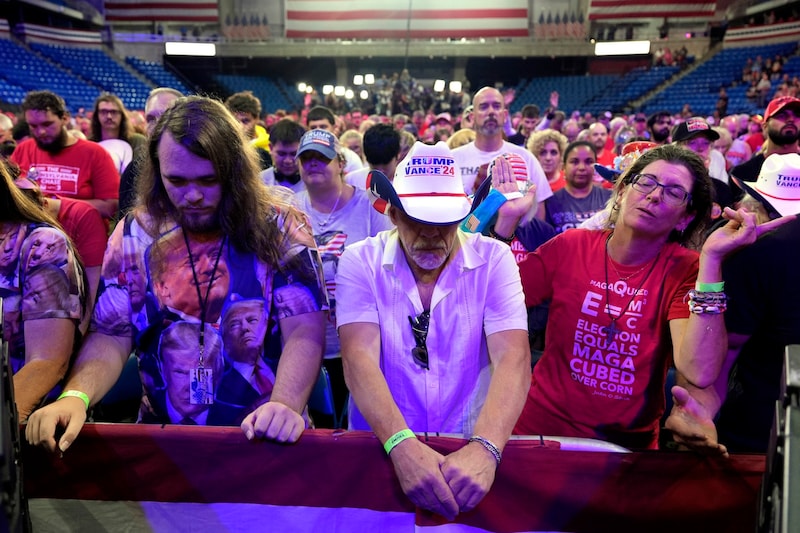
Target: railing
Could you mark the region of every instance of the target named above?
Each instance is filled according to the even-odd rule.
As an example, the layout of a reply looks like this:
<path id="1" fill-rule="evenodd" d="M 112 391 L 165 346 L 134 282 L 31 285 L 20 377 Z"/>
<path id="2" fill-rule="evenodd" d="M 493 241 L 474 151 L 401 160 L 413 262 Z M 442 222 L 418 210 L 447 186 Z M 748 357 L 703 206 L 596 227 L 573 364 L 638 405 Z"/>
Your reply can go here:
<path id="1" fill-rule="evenodd" d="M 63 457 L 24 445 L 22 462 L 34 529 L 48 530 L 48 524 L 68 524 L 73 530 L 232 531 L 413 531 L 415 527 L 443 524 L 442 518 L 415 507 L 402 492 L 391 463 L 373 433 L 308 430 L 295 445 L 283 445 L 261 441 L 247 441 L 238 428 L 103 424 L 88 424 Z M 754 528 L 765 458 L 760 455 L 740 455 L 725 459 L 710 459 L 679 452 L 626 453 L 564 450 L 557 441 L 534 439 L 509 441 L 491 490 L 476 509 L 457 518 L 455 522 L 484 531 L 546 531 L 749 532 Z M 465 440 L 431 435 L 419 437 L 444 456 L 462 447 Z"/>

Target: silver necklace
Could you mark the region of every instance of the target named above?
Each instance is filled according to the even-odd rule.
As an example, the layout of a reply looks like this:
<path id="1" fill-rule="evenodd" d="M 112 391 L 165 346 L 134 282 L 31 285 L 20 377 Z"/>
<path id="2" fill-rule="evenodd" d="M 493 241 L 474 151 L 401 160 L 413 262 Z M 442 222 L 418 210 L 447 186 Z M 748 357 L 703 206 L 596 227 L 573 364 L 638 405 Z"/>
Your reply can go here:
<path id="1" fill-rule="evenodd" d="M 327 218 L 323 221 L 317 220 L 314 221 L 322 228 L 326 227 L 331 220 L 335 213 L 340 201 L 343 194 L 343 188 L 342 188 L 333 207 L 329 213 Z M 309 196 L 309 202 L 311 205 L 311 200 Z"/>
<path id="2" fill-rule="evenodd" d="M 650 265 L 650 262 L 647 262 L 634 272 L 625 276 L 621 274 L 614 264 L 613 260 L 609 260 L 612 268 L 617 275 L 620 281 L 626 281 L 636 275 L 642 272 L 646 267 Z M 606 239 L 605 246 L 606 256 L 610 258 L 608 251 L 608 247 L 610 239 L 612 235 L 611 233 Z"/>
<path id="3" fill-rule="evenodd" d="M 650 269 L 640 283 L 639 287 L 634 289 L 633 294 L 627 304 L 620 308 L 620 312 L 618 316 L 614 317 L 610 310 L 610 296 L 608 272 L 608 265 L 610 262 L 616 273 L 620 275 L 614 266 L 608 250 L 608 245 L 611 237 L 611 233 L 605 243 L 605 257 L 604 255 L 606 306 L 605 311 L 610 320 L 610 324 L 606 328 L 606 333 L 607 341 L 609 345 L 622 330 L 617 327 L 617 321 L 630 307 L 640 290 L 644 285 L 649 277 L 652 273 L 660 256 L 661 249 L 651 263 L 647 263 L 633 274 L 619 280 L 624 283 L 633 276 L 644 270 L 645 266 L 650 265 Z"/>

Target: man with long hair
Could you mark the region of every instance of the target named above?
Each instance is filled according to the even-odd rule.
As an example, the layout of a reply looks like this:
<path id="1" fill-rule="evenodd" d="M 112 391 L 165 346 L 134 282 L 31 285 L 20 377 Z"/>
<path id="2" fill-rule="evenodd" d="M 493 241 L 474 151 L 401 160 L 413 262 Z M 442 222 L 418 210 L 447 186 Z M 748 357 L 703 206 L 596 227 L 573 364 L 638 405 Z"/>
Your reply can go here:
<path id="1" fill-rule="evenodd" d="M 113 139 L 117 139 L 127 142 L 135 150 L 145 143 L 145 137 L 141 134 L 135 132 L 129 118 L 127 110 L 119 97 L 110 93 L 103 93 L 96 99 L 91 119 L 91 131 L 90 140 L 97 142 Z"/>
<path id="2" fill-rule="evenodd" d="M 137 184 L 139 203 L 117 226 L 109 241 L 91 330 L 68 379 L 66 397 L 36 413 L 27 432 L 28 441 L 64 451 L 78 434 L 91 402 L 100 400 L 116 381 L 132 349 L 140 359 L 139 366 L 145 393 L 139 418 L 141 422 L 174 423 L 175 390 L 185 390 L 184 403 L 206 407 L 203 417 L 180 419 L 179 424 L 240 425 L 248 438 L 259 437 L 294 442 L 308 423 L 304 416 L 307 399 L 319 373 L 324 340 L 326 303 L 319 257 L 302 215 L 272 195 L 260 180 L 257 159 L 235 118 L 216 100 L 194 96 L 177 100 L 159 119 L 148 142 L 148 156 Z M 218 401 L 216 392 L 221 374 L 234 363 L 219 333 L 233 302 L 243 299 L 262 301 L 270 325 L 264 341 L 263 362 L 276 377 L 271 391 L 252 412 L 245 406 L 234 410 Z M 134 326 L 128 283 L 125 279 L 132 253 L 140 257 L 146 268 L 145 292 L 154 297 L 158 311 Z M 174 354 L 162 344 L 166 330 L 176 323 L 189 323 L 198 334 L 184 338 L 181 346 L 191 346 L 196 357 L 190 366 L 183 359 L 179 367 L 187 371 L 188 386 L 174 387 L 169 381 L 178 378 L 170 361 Z M 212 360 L 212 348 L 222 343 L 222 368 Z M 54 436 L 57 423 L 67 427 L 57 443 Z M 255 373 L 247 379 L 259 380 Z"/>

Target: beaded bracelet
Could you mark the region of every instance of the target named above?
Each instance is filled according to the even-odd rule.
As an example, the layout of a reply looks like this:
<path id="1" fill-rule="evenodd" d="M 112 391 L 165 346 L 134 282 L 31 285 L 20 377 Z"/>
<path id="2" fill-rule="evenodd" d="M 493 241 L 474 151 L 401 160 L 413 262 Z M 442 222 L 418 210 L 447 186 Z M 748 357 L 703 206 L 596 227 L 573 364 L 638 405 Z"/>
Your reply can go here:
<path id="1" fill-rule="evenodd" d="M 496 445 L 489 440 L 481 436 L 477 435 L 473 435 L 468 442 L 476 442 L 480 444 L 491 453 L 494 457 L 498 466 L 500 464 L 502 456 L 500 451 Z"/>
<path id="2" fill-rule="evenodd" d="M 717 305 L 697 304 L 690 301 L 689 306 L 689 310 L 694 314 L 720 314 L 726 311 L 726 305 Z"/>
<path id="3" fill-rule="evenodd" d="M 392 450 L 401 442 L 407 439 L 411 438 L 415 438 L 416 436 L 410 429 L 406 428 L 396 433 L 389 438 L 384 444 L 385 453 L 386 452 L 388 456 Z"/>
<path id="4" fill-rule="evenodd" d="M 690 290 L 688 294 L 689 301 L 688 303 L 690 312 L 697 314 L 719 314 L 726 311 L 727 305 L 727 295 L 723 292 L 703 292 L 695 290 Z"/>
<path id="5" fill-rule="evenodd" d="M 688 298 L 698 303 L 719 303 L 727 301 L 727 295 L 723 292 L 703 292 L 695 290 L 690 290 L 688 293 Z"/>
<path id="6" fill-rule="evenodd" d="M 494 226 L 489 227 L 489 236 L 504 243 L 509 244 L 513 241 L 514 237 L 514 233 L 509 237 L 503 237 L 496 233 Z"/>

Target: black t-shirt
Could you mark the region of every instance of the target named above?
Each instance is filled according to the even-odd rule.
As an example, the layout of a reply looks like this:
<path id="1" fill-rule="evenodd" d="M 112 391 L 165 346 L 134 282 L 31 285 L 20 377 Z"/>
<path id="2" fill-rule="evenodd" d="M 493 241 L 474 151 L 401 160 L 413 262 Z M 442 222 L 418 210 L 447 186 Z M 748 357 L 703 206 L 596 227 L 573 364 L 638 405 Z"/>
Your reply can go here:
<path id="1" fill-rule="evenodd" d="M 747 161 L 736 166 L 731 169 L 730 175 L 742 181 L 753 182 L 757 181 L 761 169 L 766 157 L 762 154 L 757 154 Z M 734 201 L 739 201 L 744 195 L 744 191 L 740 188 L 731 180 L 730 186 Z"/>
<path id="2" fill-rule="evenodd" d="M 717 424 L 719 439 L 732 452 L 766 452 L 775 411 L 775 402 L 779 397 L 785 345 L 800 343 L 800 278 L 796 273 L 800 260 L 800 219 L 797 219 L 764 236 L 726 261 L 722 268 L 728 297 L 728 309 L 725 316 L 728 332 L 751 336 L 740 351 L 729 378 L 727 398 L 720 412 Z"/>

